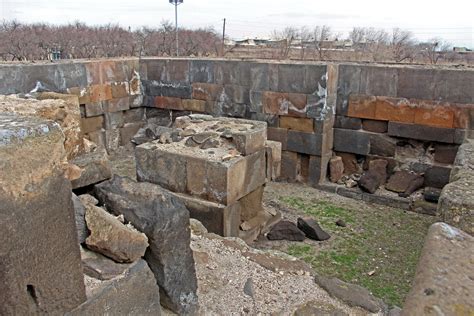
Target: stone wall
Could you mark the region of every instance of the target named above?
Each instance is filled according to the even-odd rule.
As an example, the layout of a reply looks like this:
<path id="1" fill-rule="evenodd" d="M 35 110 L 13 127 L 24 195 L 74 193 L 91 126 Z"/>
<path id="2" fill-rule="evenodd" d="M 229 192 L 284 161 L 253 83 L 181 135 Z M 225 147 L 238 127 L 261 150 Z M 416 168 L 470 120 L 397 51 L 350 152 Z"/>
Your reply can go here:
<path id="1" fill-rule="evenodd" d="M 1 76 L 8 79 L 0 83 L 0 94 L 23 93 L 44 89 L 75 94 L 80 98 L 83 131 L 88 138 L 111 151 L 128 144 L 133 136 L 146 120 L 153 119 L 163 125 L 170 125 L 174 118 L 194 112 L 259 120 L 268 122 L 268 138 L 282 143 L 282 167 L 281 178 L 290 182 L 297 181 L 318 185 L 326 180 L 329 161 L 334 151 L 342 157 L 346 174 L 354 160 L 367 168 L 370 160 L 381 158 L 387 161 L 389 175 L 398 168 L 425 174 L 425 185 L 441 188 L 447 183 L 457 149 L 466 136 L 472 136 L 474 116 L 474 92 L 470 86 L 474 77 L 474 71 L 429 67 L 350 64 L 298 63 L 284 63 L 257 61 L 148 58 L 88 61 L 38 65 L 0 65 Z M 422 157 L 405 157 L 414 147 Z"/>

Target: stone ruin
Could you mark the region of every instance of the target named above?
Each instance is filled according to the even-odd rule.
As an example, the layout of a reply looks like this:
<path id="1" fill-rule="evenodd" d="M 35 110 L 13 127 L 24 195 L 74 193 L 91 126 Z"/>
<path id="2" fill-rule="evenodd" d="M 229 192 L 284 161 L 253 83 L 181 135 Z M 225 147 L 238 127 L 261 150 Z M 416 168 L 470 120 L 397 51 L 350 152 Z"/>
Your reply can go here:
<path id="1" fill-rule="evenodd" d="M 262 208 L 264 185 L 269 181 L 303 182 L 320 189 L 369 202 L 390 205 L 438 216 L 448 224 L 435 224 L 429 232 L 413 289 L 402 312 L 409 315 L 429 310 L 451 313 L 455 303 L 459 311 L 472 311 L 472 288 L 465 276 L 472 258 L 474 153 L 474 97 L 465 83 L 472 82 L 473 71 L 339 64 L 287 64 L 233 61 L 144 59 L 30 66 L 26 65 L 0 66 L 0 72 L 13 78 L 8 85 L 0 84 L 0 92 L 19 96 L 0 98 L 0 218 L 3 231 L 0 249 L 0 314 L 100 314 L 106 311 L 113 314 L 161 314 L 161 305 L 179 314 L 198 314 L 197 280 L 190 240 L 189 217 L 197 219 L 212 233 L 251 241 L 280 220 L 279 214 Z M 137 181 L 113 174 L 109 159 L 122 145 L 134 149 Z M 51 92 L 28 91 L 39 82 Z M 126 295 L 129 291 L 147 294 L 138 296 Z M 423 80 L 431 80 L 435 84 L 427 86 Z M 438 267 L 445 267 L 441 276 Z M 454 263 L 443 259 L 455 258 Z"/>

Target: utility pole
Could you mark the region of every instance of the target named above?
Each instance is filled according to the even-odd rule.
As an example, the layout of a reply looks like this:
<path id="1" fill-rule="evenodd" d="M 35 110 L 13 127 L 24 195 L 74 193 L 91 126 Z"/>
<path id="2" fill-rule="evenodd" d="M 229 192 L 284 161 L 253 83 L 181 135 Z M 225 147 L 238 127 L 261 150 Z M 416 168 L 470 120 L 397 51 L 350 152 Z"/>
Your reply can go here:
<path id="1" fill-rule="evenodd" d="M 224 56 L 225 52 L 225 39 L 226 23 L 226 18 L 224 18 L 223 21 L 223 27 L 222 44 L 222 56 Z"/>
<path id="2" fill-rule="evenodd" d="M 175 38 L 176 44 L 176 55 L 178 58 L 179 54 L 179 47 L 178 28 L 178 5 L 183 3 L 183 0 L 169 0 L 169 3 L 174 5 L 175 7 L 175 32 L 176 40 Z"/>

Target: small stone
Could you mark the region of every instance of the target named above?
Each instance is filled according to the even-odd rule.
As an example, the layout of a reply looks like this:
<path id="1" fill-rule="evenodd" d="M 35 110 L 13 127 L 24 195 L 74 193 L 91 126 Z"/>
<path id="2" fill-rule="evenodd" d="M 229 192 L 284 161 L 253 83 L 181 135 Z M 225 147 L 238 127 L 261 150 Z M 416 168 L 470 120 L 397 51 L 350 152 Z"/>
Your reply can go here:
<path id="1" fill-rule="evenodd" d="M 183 116 L 181 117 L 177 117 L 174 123 L 174 127 L 179 128 L 185 129 L 186 127 L 190 125 L 192 119 L 187 116 Z"/>
<path id="2" fill-rule="evenodd" d="M 244 286 L 244 288 L 243 290 L 245 294 L 253 298 L 254 298 L 254 289 L 253 282 L 252 278 L 248 278 Z"/>
<path id="3" fill-rule="evenodd" d="M 187 129 L 181 132 L 181 136 L 186 137 L 192 136 L 196 134 L 196 131 L 192 129 Z"/>
<path id="4" fill-rule="evenodd" d="M 336 221 L 336 225 L 340 227 L 346 227 L 347 225 L 345 221 L 341 219 L 340 219 Z"/>
<path id="5" fill-rule="evenodd" d="M 319 225 L 314 219 L 309 217 L 304 217 L 306 218 L 298 218 L 297 222 L 298 226 L 297 227 L 302 231 L 303 231 L 306 236 L 307 237 L 314 240 L 321 241 L 328 240 L 330 237 L 330 235 L 322 229 Z"/>
<path id="6" fill-rule="evenodd" d="M 371 276 L 375 275 L 376 271 L 374 270 L 371 271 L 367 273 L 369 276 Z"/>
<path id="7" fill-rule="evenodd" d="M 194 141 L 192 137 L 191 137 L 187 139 L 185 143 L 185 146 L 190 147 L 196 147 L 200 145 L 198 143 Z"/>
<path id="8" fill-rule="evenodd" d="M 418 176 L 420 177 L 417 177 L 410 182 L 405 192 L 399 194 L 400 197 L 409 197 L 412 193 L 416 191 L 422 187 L 424 183 L 424 177 L 422 176 Z"/>
<path id="9" fill-rule="evenodd" d="M 298 241 L 302 241 L 305 239 L 305 235 L 294 223 L 287 221 L 281 221 L 274 225 L 271 229 L 267 236 L 268 240 L 281 240 Z"/>
<path id="10" fill-rule="evenodd" d="M 195 235 L 203 235 L 208 233 L 208 231 L 201 222 L 195 219 L 191 218 L 190 219 L 190 224 L 191 232 Z"/>
<path id="11" fill-rule="evenodd" d="M 362 175 L 358 183 L 359 185 L 363 190 L 372 194 L 374 194 L 380 186 L 380 182 L 379 178 L 374 172 L 368 171 Z"/>
<path id="12" fill-rule="evenodd" d="M 204 132 L 206 133 L 202 133 L 196 134 L 191 137 L 196 143 L 201 144 L 202 144 L 210 138 L 213 138 L 218 136 L 218 134 L 211 132 Z"/>
<path id="13" fill-rule="evenodd" d="M 437 188 L 430 187 L 426 187 L 424 190 L 424 199 L 429 202 L 438 203 L 441 193 L 442 190 Z"/>
<path id="14" fill-rule="evenodd" d="M 348 188 L 352 188 L 356 187 L 358 183 L 356 183 L 358 182 L 352 179 L 348 179 L 345 183 L 345 186 Z"/>
<path id="15" fill-rule="evenodd" d="M 183 138 L 183 136 L 181 136 L 181 131 L 176 130 L 172 132 L 170 137 L 172 142 L 180 142 Z"/>
<path id="16" fill-rule="evenodd" d="M 80 195 L 79 198 L 83 204 L 83 205 L 87 205 L 89 204 L 94 205 L 98 205 L 99 201 L 96 198 L 89 194 L 82 194 L 84 195 Z"/>
<path id="17" fill-rule="evenodd" d="M 162 134 L 161 134 L 159 138 L 159 142 L 162 144 L 168 144 L 172 142 L 171 138 L 171 134 L 167 132 Z"/>
<path id="18" fill-rule="evenodd" d="M 343 161 L 341 157 L 336 156 L 332 158 L 331 158 L 329 163 L 330 177 L 331 182 L 336 183 L 341 179 L 344 173 L 344 166 Z"/>
<path id="19" fill-rule="evenodd" d="M 388 182 L 385 187 L 388 190 L 398 193 L 404 193 L 409 187 L 412 182 L 417 180 L 420 176 L 414 173 L 407 171 L 403 170 L 405 171 L 400 171 L 396 172 L 392 175 L 388 181 Z"/>
<path id="20" fill-rule="evenodd" d="M 218 148 L 220 144 L 219 140 L 215 138 L 211 138 L 207 140 L 199 147 L 204 150 L 214 148 Z"/>

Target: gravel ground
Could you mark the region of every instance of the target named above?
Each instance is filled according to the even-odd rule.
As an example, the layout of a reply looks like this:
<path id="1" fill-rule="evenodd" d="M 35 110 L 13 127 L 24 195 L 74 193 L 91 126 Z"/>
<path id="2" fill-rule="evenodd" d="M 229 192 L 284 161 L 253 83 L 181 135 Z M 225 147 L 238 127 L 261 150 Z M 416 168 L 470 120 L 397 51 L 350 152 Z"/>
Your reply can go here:
<path id="1" fill-rule="evenodd" d="M 249 259 L 245 254 L 254 251 L 246 246 L 234 246 L 238 243 L 214 235 L 210 237 L 193 235 L 191 246 L 195 253 L 201 311 L 202 315 L 233 315 L 237 314 L 264 315 L 290 315 L 299 307 L 309 302 L 323 311 L 332 312 L 341 312 L 350 315 L 367 315 L 362 309 L 351 308 L 335 299 L 331 298 L 326 292 L 315 284 L 313 276 L 303 272 L 291 273 L 287 271 L 272 271 Z M 243 290 L 247 282 L 247 291 Z"/>

